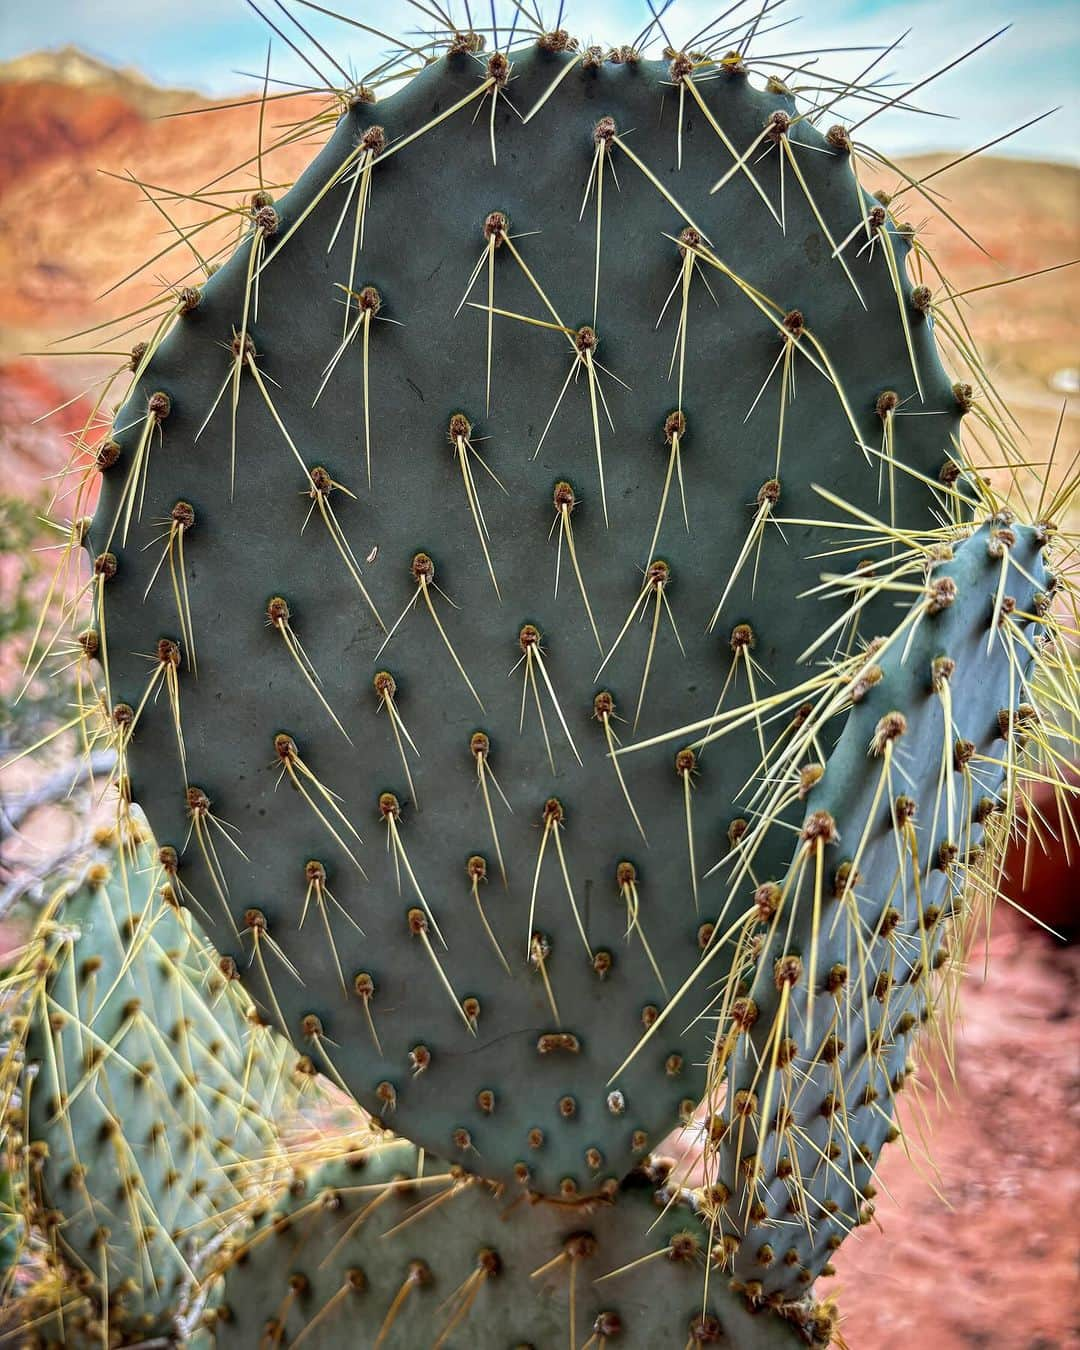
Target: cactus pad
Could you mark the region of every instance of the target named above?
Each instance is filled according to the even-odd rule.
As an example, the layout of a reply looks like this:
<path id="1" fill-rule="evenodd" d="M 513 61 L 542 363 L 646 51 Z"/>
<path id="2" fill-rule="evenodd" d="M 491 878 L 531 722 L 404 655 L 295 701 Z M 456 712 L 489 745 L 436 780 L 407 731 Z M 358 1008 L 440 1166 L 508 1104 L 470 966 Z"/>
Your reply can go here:
<path id="1" fill-rule="evenodd" d="M 728 981 L 712 1067 L 713 1080 L 728 1071 L 723 1109 L 709 1120 L 706 1172 L 731 1192 L 725 1213 L 742 1238 L 733 1266 L 734 1284 L 754 1302 L 796 1297 L 824 1268 L 846 1234 L 873 1215 L 877 1160 L 884 1143 L 897 1138 L 896 1101 L 915 1069 L 912 1044 L 923 1027 L 947 1043 L 957 976 L 964 966 L 973 932 L 998 884 L 997 851 L 983 846 L 1010 809 L 1008 785 L 1038 728 L 1029 683 L 1051 581 L 1043 559 L 1046 531 L 1018 525 L 1003 513 L 956 544 L 925 553 L 926 595 L 888 637 L 865 654 L 863 664 L 836 694 L 854 704 L 840 738 L 808 790 L 799 843 L 786 876 L 759 884 L 740 945 L 743 956 Z"/>
<path id="2" fill-rule="evenodd" d="M 969 510 L 953 470 L 962 412 L 905 272 L 912 236 L 857 187 L 844 136 L 823 136 L 779 84 L 757 90 L 736 61 L 696 81 L 683 62 L 600 61 L 543 43 L 512 58 L 454 49 L 383 103 L 358 97 L 300 183 L 277 203 L 257 196 L 240 247 L 139 359 L 133 393 L 117 417 L 92 529 L 102 683 L 133 792 L 209 917 L 212 941 L 235 960 L 257 1001 L 316 1062 L 391 1126 L 454 1162 L 565 1200 L 603 1194 L 693 1109 L 705 1090 L 708 1028 L 678 1019 L 609 1081 L 708 947 L 725 894 L 713 867 L 749 827 L 738 793 L 758 775 L 783 724 L 753 714 L 711 755 L 668 743 L 615 759 L 616 742 L 645 738 L 799 685 L 801 655 L 835 619 L 850 650 L 875 611 L 811 594 L 827 539 L 813 483 L 824 482 L 852 508 L 919 533 Z M 762 876 L 782 869 L 786 844 L 771 837 L 754 863 Z M 162 579 L 148 593 L 159 521 L 165 530 Z M 867 559 L 888 560 L 890 540 L 868 538 Z"/>
<path id="3" fill-rule="evenodd" d="M 155 888 L 156 856 L 144 845 L 125 859 L 115 848 L 102 852 L 76 884 L 65 887 L 41 918 L 25 961 L 25 1061 L 16 1120 L 23 1142 L 17 1179 L 26 1221 L 44 1231 L 50 1252 L 83 1296 L 42 1318 L 44 1326 L 68 1337 L 125 1344 L 170 1331 L 199 1250 L 225 1226 L 252 1179 L 272 1179 L 282 1156 L 269 1116 L 292 1091 L 287 1078 L 296 1059 L 286 1042 L 250 1022 L 250 1002 L 217 970 L 190 915 L 163 899 Z"/>
<path id="4" fill-rule="evenodd" d="M 616 1201 L 585 1212 L 510 1202 L 497 1188 L 429 1157 L 417 1180 L 421 1160 L 413 1147 L 396 1141 L 371 1154 L 338 1160 L 295 1182 L 291 1190 L 223 1260 L 220 1296 L 211 1321 L 220 1347 L 253 1350 L 266 1343 L 327 1349 L 338 1346 L 500 1350 L 515 1345 L 674 1350 L 700 1345 L 758 1350 L 827 1343 L 834 1316 L 800 1294 L 779 1317 L 753 1317 L 716 1272 L 704 1300 L 702 1287 L 711 1228 L 696 1195 L 668 1193 L 659 1176 L 636 1175 Z"/>

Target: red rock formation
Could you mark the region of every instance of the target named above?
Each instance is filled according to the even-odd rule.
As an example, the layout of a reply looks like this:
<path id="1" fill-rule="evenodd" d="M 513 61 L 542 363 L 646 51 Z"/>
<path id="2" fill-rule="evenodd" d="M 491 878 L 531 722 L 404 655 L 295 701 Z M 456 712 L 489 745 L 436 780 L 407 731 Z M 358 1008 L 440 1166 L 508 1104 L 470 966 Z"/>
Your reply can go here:
<path id="1" fill-rule="evenodd" d="M 119 94 L 90 92 L 55 83 L 10 83 L 0 83 L 0 122 L 5 132 L 0 139 L 0 193 L 12 190 L 28 171 L 38 172 L 47 162 L 76 157 L 122 132 L 137 133 L 145 124 L 144 116 Z"/>

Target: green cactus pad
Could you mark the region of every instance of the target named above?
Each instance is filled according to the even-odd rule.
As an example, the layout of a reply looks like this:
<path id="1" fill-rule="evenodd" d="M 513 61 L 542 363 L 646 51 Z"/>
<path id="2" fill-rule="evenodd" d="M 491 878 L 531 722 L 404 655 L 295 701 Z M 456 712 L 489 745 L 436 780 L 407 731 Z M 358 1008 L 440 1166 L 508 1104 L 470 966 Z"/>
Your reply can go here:
<path id="1" fill-rule="evenodd" d="M 755 89 L 737 61 L 680 90 L 686 74 L 654 60 L 605 63 L 540 48 L 516 53 L 505 91 L 500 60 L 459 51 L 431 65 L 384 104 L 358 100 L 297 186 L 281 202 L 254 201 L 252 231 L 147 355 L 111 434 L 118 445 L 87 542 L 98 563 L 97 615 L 109 702 L 139 713 L 117 719 L 133 790 L 161 841 L 182 851 L 181 873 L 261 1006 L 363 1105 L 424 1146 L 493 1177 L 565 1199 L 603 1193 L 690 1111 L 704 1091 L 707 1031 L 673 1019 L 663 1041 L 608 1080 L 698 961 L 723 901 L 718 879 L 698 880 L 747 827 L 737 796 L 782 728 L 752 719 L 701 761 L 668 743 L 616 762 L 608 735 L 643 738 L 798 684 L 801 653 L 847 604 L 810 596 L 826 539 L 812 483 L 825 482 L 852 506 L 919 532 L 967 507 L 950 483 L 962 408 L 937 359 L 931 322 L 908 299 L 909 235 L 857 189 L 843 136 L 823 137 L 783 91 Z M 164 523 L 184 540 L 183 588 L 159 581 L 144 601 Z M 152 677 L 176 682 L 184 762 L 169 699 L 143 700 Z M 765 874 L 783 867 L 783 849 L 771 841 L 757 864 Z"/>
<path id="2" fill-rule="evenodd" d="M 883 1143 L 897 1137 L 896 1102 L 915 1066 L 910 1057 L 919 1031 L 939 1031 L 951 1021 L 954 978 L 965 966 L 979 897 L 992 895 L 997 882 L 983 835 L 1011 809 L 1006 792 L 1039 716 L 1027 700 L 1042 611 L 1052 584 L 1044 563 L 1045 531 L 1017 525 L 1008 514 L 995 517 L 953 548 L 926 554 L 927 593 L 885 643 L 870 652 L 846 688 L 855 705 L 836 745 L 808 793 L 800 842 L 787 876 L 757 888 L 762 915 L 750 921 L 756 955 L 731 982 L 719 1044 L 726 1044 L 728 1077 L 723 1112 L 710 1122 L 711 1152 L 706 1169 L 731 1191 L 724 1215 L 743 1238 L 732 1266 L 736 1286 L 755 1302 L 796 1297 L 821 1272 L 847 1233 L 872 1216 L 877 1162 Z"/>
<path id="3" fill-rule="evenodd" d="M 711 1229 L 692 1193 L 674 1194 L 642 1173 L 614 1202 L 583 1211 L 550 1204 L 513 1202 L 497 1188 L 418 1152 L 400 1140 L 374 1153 L 333 1161 L 297 1183 L 224 1259 L 217 1309 L 209 1320 L 221 1349 L 254 1350 L 265 1343 L 328 1350 L 346 1343 L 357 1347 L 406 1350 L 422 1345 L 447 1350 L 501 1350 L 515 1345 L 664 1350 L 700 1345 L 757 1350 L 828 1343 L 829 1310 L 800 1297 L 780 1315 L 750 1315 L 717 1274 L 702 1295 Z"/>
<path id="4" fill-rule="evenodd" d="M 39 923 L 26 960 L 25 1059 L 16 1122 L 23 1137 L 17 1179 L 26 1223 L 43 1232 L 58 1268 L 70 1275 L 58 1311 L 44 1318 L 42 1334 L 99 1340 L 107 1334 L 124 1344 L 169 1331 L 201 1249 L 228 1224 L 249 1185 L 271 1182 L 283 1158 L 271 1117 L 297 1094 L 289 1082 L 296 1056 L 280 1037 L 250 1021 L 251 1004 L 217 968 L 191 915 L 164 899 L 154 885 L 162 879 L 154 850 L 145 844 L 124 854 L 110 848 L 57 897 Z"/>

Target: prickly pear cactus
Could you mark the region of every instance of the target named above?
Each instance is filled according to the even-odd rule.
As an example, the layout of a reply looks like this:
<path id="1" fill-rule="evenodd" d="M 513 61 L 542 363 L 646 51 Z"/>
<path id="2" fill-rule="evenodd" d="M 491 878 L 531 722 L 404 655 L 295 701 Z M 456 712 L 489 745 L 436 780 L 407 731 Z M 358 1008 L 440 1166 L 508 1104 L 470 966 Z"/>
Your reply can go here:
<path id="1" fill-rule="evenodd" d="M 240 209 L 241 242 L 225 265 L 167 299 L 151 338 L 132 353 L 133 388 L 86 464 L 71 539 L 92 557 L 90 622 L 77 635 L 83 734 L 116 746 L 118 802 L 142 804 L 157 837 L 157 867 L 260 1006 L 316 1066 L 413 1145 L 396 1144 L 298 1184 L 223 1261 L 213 1331 L 227 1345 L 547 1345 L 840 1344 L 834 1313 L 810 1292 L 844 1235 L 869 1217 L 881 1144 L 897 1134 L 914 1033 L 946 1029 L 979 905 L 998 891 L 1000 845 L 1015 823 L 1025 776 L 1060 781 L 1077 674 L 1054 625 L 1060 585 L 1047 560 L 1069 493 L 1047 490 L 1016 520 L 967 458 L 965 418 L 1020 487 L 1031 466 L 972 347 L 958 302 L 913 228 L 858 183 L 870 150 L 816 106 L 772 75 L 762 89 L 712 29 L 660 60 L 578 46 L 562 30 L 525 36 L 439 36 L 400 57 L 421 72 L 386 100 L 360 84 L 342 94 L 336 130 L 299 182 L 278 200 L 261 187 Z M 694 1146 L 674 1165 L 650 1155 L 677 1124 Z M 937 342 L 959 352 L 981 387 L 945 375 Z M 46 1067 L 76 1110 L 65 1051 Z M 128 1112 L 123 1150 L 143 1125 Z"/>
<path id="2" fill-rule="evenodd" d="M 780 87 L 757 90 L 737 64 L 698 80 L 682 61 L 595 62 L 545 44 L 505 56 L 451 52 L 383 103 L 358 98 L 301 182 L 279 202 L 256 198 L 245 240 L 141 361 L 133 393 L 115 421 L 99 506 L 86 542 L 96 561 L 101 677 L 134 792 L 209 917 L 212 940 L 235 959 L 259 1004 L 327 1071 L 392 1126 L 450 1159 L 564 1200 L 604 1192 L 691 1110 L 705 1089 L 703 1026 L 679 1020 L 613 1079 L 646 1028 L 699 962 L 724 898 L 712 867 L 748 826 L 739 795 L 784 727 L 759 712 L 711 756 L 668 742 L 618 760 L 617 745 L 754 702 L 800 681 L 799 656 L 846 607 L 810 594 L 827 534 L 812 524 L 819 481 L 856 509 L 921 530 L 961 504 L 938 480 L 962 414 L 903 270 L 911 241 L 855 183 L 844 138 L 823 136 Z M 147 588 L 164 519 L 166 564 L 184 584 Z M 771 842 L 755 866 L 775 872 L 783 861 Z"/>
<path id="3" fill-rule="evenodd" d="M 800 1298 L 784 1310 L 790 1321 L 755 1319 L 717 1276 L 702 1299 L 702 1284 L 711 1227 L 698 1193 L 666 1188 L 662 1170 L 636 1174 L 614 1205 L 601 1203 L 585 1211 L 513 1202 L 497 1188 L 397 1141 L 371 1154 L 356 1154 L 296 1178 L 291 1188 L 221 1260 L 221 1294 L 210 1320 L 218 1346 L 253 1350 L 268 1343 L 330 1348 L 339 1346 L 501 1350 L 510 1345 L 651 1347 L 693 1345 L 754 1348 L 828 1344 L 834 1321 L 831 1308 Z"/>
<path id="4" fill-rule="evenodd" d="M 296 1093 L 288 1081 L 296 1057 L 281 1039 L 250 1023 L 248 1002 L 214 966 L 191 916 L 155 887 L 162 879 L 153 849 L 103 850 L 78 882 L 65 888 L 42 917 L 26 959 L 24 1070 L 9 1115 L 22 1143 L 17 1181 L 25 1224 L 45 1234 L 49 1252 L 84 1297 L 43 1319 L 50 1333 L 119 1344 L 169 1332 L 201 1249 L 227 1226 L 250 1184 L 270 1182 L 282 1161 L 271 1114 Z"/>

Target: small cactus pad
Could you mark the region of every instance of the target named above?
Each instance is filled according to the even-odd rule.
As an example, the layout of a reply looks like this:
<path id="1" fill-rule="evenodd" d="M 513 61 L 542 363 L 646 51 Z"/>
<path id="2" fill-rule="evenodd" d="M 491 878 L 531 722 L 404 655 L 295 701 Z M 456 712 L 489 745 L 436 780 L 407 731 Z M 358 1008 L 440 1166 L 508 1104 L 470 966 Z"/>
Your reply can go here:
<path id="1" fill-rule="evenodd" d="M 250 1002 L 212 965 L 192 916 L 162 899 L 154 884 L 162 879 L 155 853 L 146 845 L 123 854 L 114 847 L 101 854 L 76 884 L 64 887 L 41 918 L 15 984 L 24 986 L 25 1064 L 10 1128 L 23 1137 L 16 1180 L 26 1221 L 45 1233 L 49 1258 L 81 1295 L 42 1324 L 97 1344 L 129 1343 L 169 1332 L 198 1251 L 226 1225 L 252 1177 L 273 1178 L 282 1156 L 268 1115 L 294 1094 L 287 1076 L 296 1056 L 279 1036 L 250 1022 Z"/>
<path id="2" fill-rule="evenodd" d="M 724 1270 L 730 1251 L 718 1227 L 712 1234 L 698 1194 L 667 1191 L 659 1174 L 633 1176 L 632 1186 L 585 1212 L 545 1203 L 511 1202 L 498 1188 L 431 1158 L 422 1161 L 414 1148 L 398 1140 L 375 1153 L 336 1160 L 297 1182 L 222 1260 L 223 1284 L 210 1322 L 221 1350 L 256 1350 L 267 1343 L 330 1350 L 345 1344 L 370 1349 L 504 1350 L 513 1346 L 678 1350 L 701 1345 L 756 1350 L 827 1344 L 833 1317 L 802 1294 L 778 1316 L 753 1316 L 727 1291 Z M 704 1270 L 715 1264 L 708 1293 L 703 1299 Z"/>
<path id="3" fill-rule="evenodd" d="M 1051 585 L 1042 556 L 1044 534 L 997 516 L 929 564 L 926 594 L 885 643 L 873 644 L 847 690 L 855 705 L 837 743 L 808 794 L 800 841 L 788 875 L 759 885 L 755 894 L 761 912 L 746 927 L 745 961 L 729 981 L 712 1073 L 728 1072 L 723 1113 L 709 1121 L 706 1169 L 732 1193 L 726 1212 L 742 1238 L 734 1263 L 735 1285 L 757 1301 L 794 1297 L 819 1275 L 846 1234 L 872 1216 L 877 1161 L 883 1144 L 897 1137 L 896 1100 L 913 1072 L 912 1045 L 923 1026 L 947 1042 L 956 978 L 966 961 L 980 897 L 994 894 L 996 853 L 982 844 L 1009 807 L 1002 786 L 1038 727 L 1026 693 L 1039 634 L 1040 599 Z"/>
<path id="4" fill-rule="evenodd" d="M 844 138 L 822 136 L 779 85 L 755 89 L 737 61 L 694 83 L 694 61 L 598 60 L 547 42 L 507 57 L 456 47 L 383 103 L 357 99 L 297 186 L 277 203 L 259 193 L 238 251 L 140 355 L 134 391 L 117 418 L 91 530 L 101 683 L 134 795 L 210 918 L 210 937 L 296 1044 L 392 1127 L 443 1156 L 546 1196 L 597 1195 L 688 1114 L 705 1089 L 702 1024 L 677 1020 L 611 1084 L 612 1074 L 700 960 L 723 904 L 722 878 L 708 871 L 749 828 L 738 793 L 759 774 L 785 724 L 749 713 L 712 755 L 667 742 L 616 759 L 616 745 L 755 704 L 805 678 L 802 655 L 835 620 L 853 648 L 891 596 L 860 606 L 812 592 L 829 540 L 814 483 L 824 483 L 855 512 L 919 534 L 969 511 L 954 470 L 964 405 L 948 382 L 905 270 L 912 236 L 857 187 Z M 753 864 L 765 876 L 786 861 L 778 830 Z M 865 557 L 887 568 L 893 537 L 869 533 Z"/>

